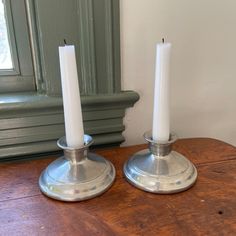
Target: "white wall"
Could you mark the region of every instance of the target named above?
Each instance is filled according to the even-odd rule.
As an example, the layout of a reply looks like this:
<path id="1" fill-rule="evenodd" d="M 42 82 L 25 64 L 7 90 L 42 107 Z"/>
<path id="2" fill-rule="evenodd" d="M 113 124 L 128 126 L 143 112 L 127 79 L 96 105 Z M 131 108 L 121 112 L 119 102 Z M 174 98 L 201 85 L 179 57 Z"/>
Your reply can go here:
<path id="1" fill-rule="evenodd" d="M 176 1 L 170 0 L 121 0 L 121 41 L 122 75 L 122 87 L 126 90 L 130 89 L 137 91 L 140 95 L 140 101 L 132 108 L 127 110 L 125 120 L 126 130 L 124 134 L 126 141 L 123 145 L 129 145 L 143 143 L 142 133 L 152 128 L 152 122 L 153 90 L 154 80 L 155 45 L 163 37 L 172 44 L 171 81 L 171 122 L 172 130 L 176 132 L 179 137 L 210 137 L 220 139 L 230 143 L 236 146 L 236 19 L 236 0 L 223 1 L 207 0 L 180 0 Z"/>

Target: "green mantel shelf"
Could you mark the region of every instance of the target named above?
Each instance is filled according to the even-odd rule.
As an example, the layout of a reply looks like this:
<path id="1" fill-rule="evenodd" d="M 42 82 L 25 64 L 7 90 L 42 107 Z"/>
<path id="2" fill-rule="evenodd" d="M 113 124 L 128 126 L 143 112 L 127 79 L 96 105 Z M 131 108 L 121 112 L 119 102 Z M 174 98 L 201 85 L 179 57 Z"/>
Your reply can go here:
<path id="1" fill-rule="evenodd" d="M 38 95 L 31 93 L 22 94 L 0 95 L 0 158 L 4 159 L 12 157 L 59 150 L 56 144 L 57 139 L 65 135 L 64 128 L 64 121 L 62 99 L 61 97 L 50 97 L 43 95 Z M 85 132 L 93 137 L 95 145 L 114 144 L 119 144 L 125 140 L 122 134 L 125 128 L 123 124 L 123 118 L 125 114 L 125 109 L 132 106 L 139 98 L 138 94 L 130 91 L 108 95 L 82 96 L 82 104 Z"/>

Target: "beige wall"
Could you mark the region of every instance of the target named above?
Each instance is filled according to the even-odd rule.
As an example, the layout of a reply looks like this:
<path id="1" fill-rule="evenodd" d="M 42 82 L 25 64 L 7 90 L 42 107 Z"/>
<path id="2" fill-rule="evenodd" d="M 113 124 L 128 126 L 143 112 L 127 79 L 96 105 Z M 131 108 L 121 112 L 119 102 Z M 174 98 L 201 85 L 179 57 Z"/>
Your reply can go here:
<path id="1" fill-rule="evenodd" d="M 121 0 L 121 42 L 122 64 L 122 83 L 123 89 L 131 89 L 137 91 L 141 97 L 135 107 L 128 110 L 125 119 L 126 130 L 124 134 L 127 140 L 124 145 L 143 143 L 142 134 L 147 130 L 151 130 L 152 122 L 153 91 L 154 79 L 155 45 L 163 37 L 172 44 L 171 85 L 171 122 L 172 130 L 176 132 L 179 137 L 210 137 L 220 139 L 230 143 L 236 146 L 236 0 L 221 1 L 209 0 L 180 0 L 176 1 L 170 0 Z"/>

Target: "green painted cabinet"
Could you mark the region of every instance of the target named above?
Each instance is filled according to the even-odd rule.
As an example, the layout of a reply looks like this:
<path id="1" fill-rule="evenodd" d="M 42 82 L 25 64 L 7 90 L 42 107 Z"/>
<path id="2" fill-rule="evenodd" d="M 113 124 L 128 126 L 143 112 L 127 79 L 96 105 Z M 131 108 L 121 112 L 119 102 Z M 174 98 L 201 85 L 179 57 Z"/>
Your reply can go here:
<path id="1" fill-rule="evenodd" d="M 0 133 L 0 158 L 8 158 L 23 155 L 46 152 L 57 150 L 56 140 L 64 135 L 64 129 L 63 108 L 62 104 L 58 48 L 66 38 L 67 44 L 75 44 L 77 55 L 77 62 L 81 94 L 85 132 L 93 136 L 96 145 L 113 144 L 119 144 L 124 141 L 122 134 L 125 128 L 123 124 L 123 118 L 125 114 L 125 109 L 132 106 L 140 98 L 135 91 L 121 91 L 120 70 L 120 45 L 119 4 L 118 0 L 34 0 L 26 0 L 26 5 L 32 52 L 32 62 L 34 67 L 36 91 L 23 93 L 5 94 L 0 94 Z"/>

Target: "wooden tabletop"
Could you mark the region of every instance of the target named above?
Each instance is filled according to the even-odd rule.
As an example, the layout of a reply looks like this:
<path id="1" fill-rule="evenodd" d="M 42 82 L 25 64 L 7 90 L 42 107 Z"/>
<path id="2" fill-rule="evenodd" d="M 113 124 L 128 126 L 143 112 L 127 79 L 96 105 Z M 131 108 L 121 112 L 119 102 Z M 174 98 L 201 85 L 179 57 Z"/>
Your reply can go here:
<path id="1" fill-rule="evenodd" d="M 236 148 L 219 140 L 205 139 L 187 139 L 179 140 L 173 148 L 188 157 L 196 166 L 198 170 L 198 181 L 191 189 L 181 193 L 170 195 L 158 195 L 144 192 L 135 188 L 125 181 L 122 171 L 123 164 L 131 154 L 147 146 L 143 145 L 121 148 L 116 148 L 96 151 L 102 155 L 112 161 L 117 171 L 116 181 L 112 187 L 101 196 L 87 201 L 74 203 L 66 203 L 50 199 L 41 194 L 38 185 L 38 179 L 41 172 L 53 159 L 52 157 L 41 160 L 23 161 L 15 163 L 0 163 L 0 235 L 84 235 L 169 235 L 236 235 Z"/>

